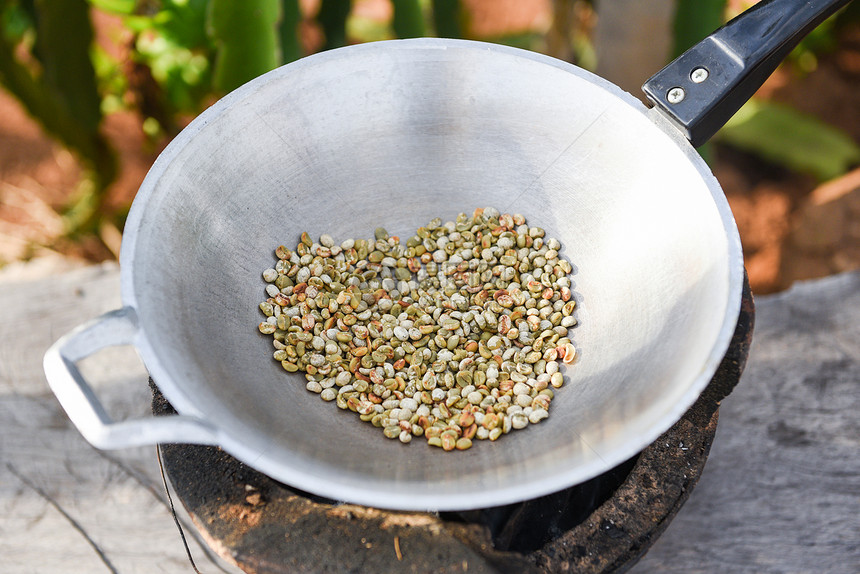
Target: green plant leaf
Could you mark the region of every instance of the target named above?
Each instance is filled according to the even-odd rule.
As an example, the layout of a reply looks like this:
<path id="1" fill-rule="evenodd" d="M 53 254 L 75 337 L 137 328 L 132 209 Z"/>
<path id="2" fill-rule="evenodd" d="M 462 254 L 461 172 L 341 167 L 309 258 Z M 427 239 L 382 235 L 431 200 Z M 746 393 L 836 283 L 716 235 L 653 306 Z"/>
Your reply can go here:
<path id="1" fill-rule="evenodd" d="M 132 75 L 140 109 L 143 114 L 155 119 L 167 133 L 175 133 L 179 125 L 176 115 L 180 113 L 199 113 L 201 107 L 212 92 L 212 62 L 215 56 L 215 45 L 207 30 L 209 7 L 209 0 L 161 0 L 158 10 L 144 15 L 130 15 L 123 18 L 124 27 L 135 33 L 136 38 L 131 56 L 134 62 Z M 151 130 L 146 133 L 157 133 Z"/>
<path id="2" fill-rule="evenodd" d="M 346 45 L 346 25 L 351 9 L 351 0 L 322 0 L 318 14 L 316 18 L 323 30 L 325 38 L 324 50 L 340 47 Z"/>
<path id="3" fill-rule="evenodd" d="M 725 21 L 726 0 L 677 0 L 673 31 L 673 54 L 671 58 L 675 58 L 720 27 Z"/>
<path id="4" fill-rule="evenodd" d="M 39 61 L 41 73 L 37 73 L 16 58 L 17 46 L 4 36 L 0 36 L 0 81 L 50 133 L 66 146 L 80 155 L 93 171 L 99 188 L 104 189 L 116 176 L 116 160 L 106 141 L 99 131 L 101 116 L 101 98 L 97 87 L 95 70 L 90 59 L 93 35 L 87 3 L 83 0 L 70 0 L 62 2 L 39 0 L 30 7 L 28 1 L 20 4 L 34 21 L 36 35 L 33 50 Z"/>
<path id="5" fill-rule="evenodd" d="M 34 24 L 32 16 L 32 12 L 21 6 L 16 3 L 0 1 L 0 33 L 13 42 L 18 42 L 22 40 L 26 34 L 34 29 Z"/>
<path id="6" fill-rule="evenodd" d="M 844 173 L 860 161 L 860 146 L 841 130 L 824 123 L 813 117 L 781 104 L 752 99 L 715 135 L 718 141 L 755 154 L 767 160 L 799 172 L 810 174 L 822 181 L 834 178 Z"/>
<path id="7" fill-rule="evenodd" d="M 102 96 L 100 105 L 102 114 L 106 115 L 124 108 L 123 100 L 128 88 L 128 81 L 122 70 L 122 64 L 102 48 L 96 45 L 91 51 L 91 57 L 98 81 L 99 91 Z"/>
<path id="8" fill-rule="evenodd" d="M 216 90 L 223 93 L 228 92 L 256 77 L 277 67 L 279 63 L 278 53 L 278 27 L 280 7 L 278 0 L 210 0 L 208 19 L 208 29 L 216 47 L 216 54 L 213 84 Z"/>
<path id="9" fill-rule="evenodd" d="M 96 131 L 101 118 L 100 107 L 100 96 L 97 90 L 95 72 L 90 57 L 90 49 L 93 39 L 93 33 L 85 0 L 68 0 L 61 2 L 39 0 L 36 4 L 38 17 L 36 43 L 33 50 L 38 53 L 43 66 L 42 80 L 63 102 L 72 116 L 90 131 Z"/>
<path id="10" fill-rule="evenodd" d="M 161 9 L 156 15 L 153 22 L 156 30 L 162 35 L 176 45 L 189 49 L 208 49 L 210 42 L 206 30 L 206 19 L 209 0 L 163 0 Z"/>
<path id="11" fill-rule="evenodd" d="M 397 38 L 413 38 L 425 36 L 425 24 L 423 12 L 420 0 L 393 0 L 393 7 L 392 28 Z"/>
<path id="12" fill-rule="evenodd" d="M 462 22 L 463 16 L 461 10 L 460 0 L 433 0 L 432 7 L 433 19 L 436 35 L 443 38 L 458 38 L 462 37 Z"/>
<path id="13" fill-rule="evenodd" d="M 281 0 L 281 10 L 282 14 L 279 26 L 279 31 L 281 50 L 281 63 L 288 63 L 296 60 L 302 57 L 302 47 L 299 36 L 299 28 L 302 18 L 299 2 L 298 0 Z"/>
<path id="14" fill-rule="evenodd" d="M 136 34 L 146 31 L 153 30 L 155 25 L 152 16 L 146 16 L 132 15 L 123 18 L 123 24 L 127 29 Z"/>
<path id="15" fill-rule="evenodd" d="M 21 47 L 0 33 L 0 82 L 13 94 L 50 134 L 59 140 L 83 160 L 87 180 L 92 186 L 91 201 L 73 207 L 77 215 L 69 220 L 75 227 L 66 230 L 70 234 L 88 231 L 100 218 L 106 188 L 114 180 L 117 170 L 116 158 L 99 129 L 101 118 L 101 99 L 96 84 L 96 76 L 90 56 L 93 35 L 89 17 L 89 7 L 84 0 L 69 0 L 62 2 L 38 0 L 28 12 L 34 21 L 36 33 L 33 52 L 41 64 L 35 69 L 19 60 L 16 51 Z"/>
<path id="16" fill-rule="evenodd" d="M 117 14 L 128 15 L 132 14 L 136 8 L 137 0 L 89 0 L 89 3 L 100 10 Z"/>

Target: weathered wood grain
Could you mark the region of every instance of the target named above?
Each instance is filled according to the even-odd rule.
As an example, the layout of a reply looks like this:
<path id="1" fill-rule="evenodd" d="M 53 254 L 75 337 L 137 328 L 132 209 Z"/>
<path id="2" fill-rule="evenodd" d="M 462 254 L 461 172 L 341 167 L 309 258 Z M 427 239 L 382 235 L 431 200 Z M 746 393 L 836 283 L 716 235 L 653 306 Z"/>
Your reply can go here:
<path id="1" fill-rule="evenodd" d="M 120 305 L 118 271 L 115 265 L 82 269 L 44 280 L 0 284 L 0 486 L 0 571 L 5 574 L 30 573 L 118 573 L 191 572 L 189 562 L 168 508 L 153 447 L 105 453 L 92 448 L 71 425 L 46 383 L 42 369 L 42 356 L 49 345 L 74 326 Z M 110 413 L 117 418 L 149 415 L 150 395 L 145 371 L 131 349 L 111 349 L 82 362 L 81 367 L 103 398 Z M 196 531 L 185 522 L 195 560 L 204 572 L 236 572 L 212 558 L 209 549 L 196 540 Z"/>
<path id="2" fill-rule="evenodd" d="M 683 509 L 633 572 L 640 574 L 655 572 L 689 574 L 723 572 L 767 574 L 810 573 L 855 574 L 860 571 L 860 274 L 854 273 L 801 284 L 784 293 L 758 299 L 755 334 L 749 360 L 740 384 L 722 405 L 717 435 L 702 478 Z"/>

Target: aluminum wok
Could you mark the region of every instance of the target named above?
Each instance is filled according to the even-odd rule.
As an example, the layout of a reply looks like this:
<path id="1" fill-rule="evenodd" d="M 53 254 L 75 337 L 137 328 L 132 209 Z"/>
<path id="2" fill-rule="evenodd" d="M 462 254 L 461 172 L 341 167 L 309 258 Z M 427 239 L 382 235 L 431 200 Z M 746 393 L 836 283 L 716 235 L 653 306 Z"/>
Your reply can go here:
<path id="1" fill-rule="evenodd" d="M 91 444 L 106 449 L 161 443 L 216 444 L 240 460 L 288 485 L 332 499 L 391 509 L 438 510 L 487 507 L 533 498 L 585 481 L 634 456 L 678 420 L 704 389 L 725 353 L 739 314 L 744 271 L 741 245 L 731 211 L 720 186 L 691 144 L 705 141 L 746 100 L 800 37 L 845 2 L 776 1 L 760 3 L 652 78 L 645 88 L 656 104 L 652 109 L 608 82 L 573 65 L 527 51 L 471 41 L 423 39 L 369 43 L 318 54 L 274 70 L 227 95 L 191 123 L 158 157 L 140 188 L 126 224 L 120 259 L 122 307 L 60 338 L 44 357 L 48 382 L 75 425 Z M 459 453 L 385 439 L 378 430 L 306 391 L 302 374 L 287 374 L 271 356 L 271 342 L 257 331 L 265 286 L 259 273 L 272 265 L 276 245 L 295 243 L 301 231 L 336 238 L 369 237 L 377 225 L 405 238 L 437 215 L 447 220 L 485 205 L 522 215 L 562 242 L 564 255 L 573 262 L 578 326 L 571 332 L 579 358 L 564 371 L 568 381 L 555 395 L 548 420 Z M 179 415 L 113 422 L 79 371 L 75 362 L 110 345 L 134 345 L 157 385 Z"/>

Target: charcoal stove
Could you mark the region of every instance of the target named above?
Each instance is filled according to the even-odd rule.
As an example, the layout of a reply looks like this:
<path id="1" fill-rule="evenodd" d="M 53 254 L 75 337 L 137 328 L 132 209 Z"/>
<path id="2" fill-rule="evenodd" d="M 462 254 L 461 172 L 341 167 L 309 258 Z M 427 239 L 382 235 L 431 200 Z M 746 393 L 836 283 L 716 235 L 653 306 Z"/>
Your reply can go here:
<path id="1" fill-rule="evenodd" d="M 422 513 L 389 511 L 328 500 L 287 486 L 256 471 L 215 447 L 170 444 L 160 446 L 165 471 L 174 491 L 213 550 L 246 572 L 257 574 L 371 572 L 495 572 L 528 573 L 568 572 L 595 573 L 623 572 L 632 567 L 662 533 L 689 496 L 703 470 L 716 431 L 719 403 L 737 385 L 747 357 L 754 324 L 754 301 L 745 278 L 741 312 L 729 350 L 707 388 L 689 411 L 671 428 L 638 455 L 594 479 L 553 494 L 505 506 L 460 512 Z M 171 414 L 173 410 L 151 381 L 154 414 Z"/>

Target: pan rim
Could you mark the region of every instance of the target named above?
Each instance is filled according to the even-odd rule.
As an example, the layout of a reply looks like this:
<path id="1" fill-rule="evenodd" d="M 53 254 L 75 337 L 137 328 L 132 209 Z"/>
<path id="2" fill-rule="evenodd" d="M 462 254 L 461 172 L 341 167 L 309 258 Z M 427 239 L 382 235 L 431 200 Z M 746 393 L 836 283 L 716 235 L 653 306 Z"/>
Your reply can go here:
<path id="1" fill-rule="evenodd" d="M 602 78 L 571 64 L 540 54 L 516 48 L 467 40 L 423 38 L 406 40 L 392 40 L 351 46 L 313 55 L 264 74 L 225 96 L 192 121 L 161 153 L 150 169 L 131 207 L 120 255 L 121 296 L 123 305 L 139 312 L 134 276 L 134 262 L 138 247 L 138 232 L 152 214 L 147 209 L 161 176 L 172 161 L 212 119 L 242 101 L 258 87 L 301 67 L 318 65 L 341 58 L 346 51 L 422 49 L 463 49 L 487 51 L 522 58 L 553 67 L 580 77 L 626 103 L 672 140 L 708 188 L 721 220 L 727 241 L 728 294 L 727 309 L 717 337 L 700 372 L 674 407 L 649 426 L 650 432 L 628 441 L 623 449 L 615 448 L 610 455 L 596 457 L 592 463 L 563 470 L 528 484 L 528 498 L 540 496 L 577 484 L 613 467 L 638 453 L 674 424 L 695 401 L 707 385 L 728 349 L 740 313 L 743 282 L 743 258 L 736 224 L 722 189 L 705 162 L 679 131 L 658 113 L 645 107 L 638 99 Z M 480 492 L 451 493 L 442 500 L 436 495 L 428 496 L 387 491 L 385 497 L 379 497 L 380 491 L 325 480 L 300 468 L 284 466 L 269 460 L 258 450 L 250 449 L 238 438 L 216 430 L 220 444 L 226 451 L 261 471 L 298 488 L 325 495 L 325 491 L 336 489 L 339 498 L 350 502 L 401 510 L 457 510 L 486 507 L 522 501 L 523 485 L 513 485 Z M 142 321 L 140 334 L 139 351 L 154 380 L 166 397 L 180 413 L 204 417 L 173 374 L 168 372 L 150 343 Z"/>

